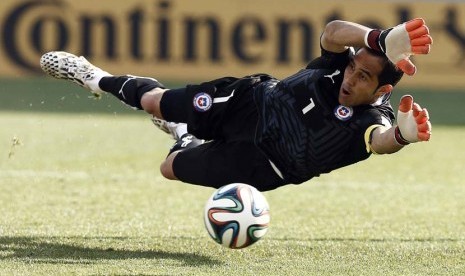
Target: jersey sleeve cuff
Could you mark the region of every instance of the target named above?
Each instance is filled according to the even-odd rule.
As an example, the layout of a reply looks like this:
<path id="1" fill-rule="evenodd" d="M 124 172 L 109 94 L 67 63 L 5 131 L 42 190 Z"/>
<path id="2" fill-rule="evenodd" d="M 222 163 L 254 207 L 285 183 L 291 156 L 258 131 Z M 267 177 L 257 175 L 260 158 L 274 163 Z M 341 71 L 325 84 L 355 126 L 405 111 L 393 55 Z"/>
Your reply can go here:
<path id="1" fill-rule="evenodd" d="M 366 148 L 367 153 L 371 153 L 378 154 L 378 153 L 374 151 L 371 147 L 372 134 L 373 130 L 374 130 L 379 127 L 383 127 L 384 128 L 385 126 L 380 124 L 376 124 L 368 127 L 365 132 L 364 137 Z"/>

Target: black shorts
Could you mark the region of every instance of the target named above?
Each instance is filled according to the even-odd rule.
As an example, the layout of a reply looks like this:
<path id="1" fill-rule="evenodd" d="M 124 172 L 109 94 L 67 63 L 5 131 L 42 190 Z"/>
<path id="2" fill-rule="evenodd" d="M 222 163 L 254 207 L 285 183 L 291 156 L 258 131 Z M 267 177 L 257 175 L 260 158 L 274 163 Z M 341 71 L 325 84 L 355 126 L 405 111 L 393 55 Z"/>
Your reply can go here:
<path id="1" fill-rule="evenodd" d="M 270 77 L 263 75 L 241 78 L 224 78 L 201 84 L 188 86 L 184 92 L 186 97 L 182 100 L 185 110 L 188 110 L 186 117 L 189 132 L 198 138 L 210 141 L 195 148 L 187 149 L 179 153 L 173 161 L 173 170 L 176 177 L 184 182 L 217 188 L 227 184 L 238 182 L 251 185 L 262 191 L 274 189 L 285 184 L 284 182 L 273 169 L 268 159 L 254 144 L 254 140 L 258 119 L 258 111 L 253 99 L 253 87 L 261 81 Z"/>
<path id="2" fill-rule="evenodd" d="M 173 170 L 176 177 L 183 182 L 216 188 L 232 183 L 244 183 L 255 187 L 261 191 L 271 190 L 279 187 L 285 185 L 285 182 L 276 174 L 268 160 L 258 148 L 253 143 L 247 142 L 229 142 L 222 140 L 215 140 L 193 148 L 187 149 L 178 153 L 173 162 Z"/>

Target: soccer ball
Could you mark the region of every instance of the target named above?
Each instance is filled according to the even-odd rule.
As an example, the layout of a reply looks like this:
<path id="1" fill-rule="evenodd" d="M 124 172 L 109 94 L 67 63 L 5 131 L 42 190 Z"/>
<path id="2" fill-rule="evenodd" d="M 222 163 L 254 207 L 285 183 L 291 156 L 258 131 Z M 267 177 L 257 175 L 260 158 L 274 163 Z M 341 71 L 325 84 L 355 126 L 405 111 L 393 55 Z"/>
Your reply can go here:
<path id="1" fill-rule="evenodd" d="M 204 214 L 204 220 L 206 228 L 210 236 L 218 243 L 230 248 L 235 249 L 244 248 L 256 242 L 266 234 L 270 220 L 269 206 L 264 196 L 255 188 L 246 184 L 234 183 L 222 187 L 215 191 L 206 204 Z"/>

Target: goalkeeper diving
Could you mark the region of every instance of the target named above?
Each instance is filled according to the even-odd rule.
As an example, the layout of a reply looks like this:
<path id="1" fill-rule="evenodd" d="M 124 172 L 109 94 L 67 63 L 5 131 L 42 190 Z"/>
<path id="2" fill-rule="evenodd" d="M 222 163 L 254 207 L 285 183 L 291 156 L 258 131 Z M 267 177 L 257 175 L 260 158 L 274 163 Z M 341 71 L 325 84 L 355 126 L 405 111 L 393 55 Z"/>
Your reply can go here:
<path id="1" fill-rule="evenodd" d="M 325 173 L 365 160 L 373 154 L 388 154 L 396 152 L 412 143 L 428 141 L 431 135 L 431 126 L 427 109 L 415 102 L 412 96 L 406 95 L 401 98 L 397 111 L 397 120 L 389 99 L 395 87 L 405 73 L 411 77 L 418 71 L 410 59 L 411 55 L 427 55 L 433 42 L 424 19 L 418 18 L 385 30 L 377 30 L 352 22 L 337 20 L 327 23 L 320 39 L 321 55 L 308 63 L 306 67 L 283 79 L 278 79 L 267 74 L 258 74 L 242 77 L 226 77 L 174 89 L 166 87 L 155 78 L 126 75 L 116 76 L 93 65 L 84 58 L 60 51 L 55 51 L 44 54 L 40 61 L 42 69 L 51 76 L 73 82 L 95 93 L 109 93 L 131 107 L 147 112 L 158 127 L 175 137 L 174 145 L 160 166 L 161 174 L 167 178 L 193 184 L 217 188 L 230 183 L 247 183 L 262 191 L 270 190 L 289 184 L 299 184 Z"/>

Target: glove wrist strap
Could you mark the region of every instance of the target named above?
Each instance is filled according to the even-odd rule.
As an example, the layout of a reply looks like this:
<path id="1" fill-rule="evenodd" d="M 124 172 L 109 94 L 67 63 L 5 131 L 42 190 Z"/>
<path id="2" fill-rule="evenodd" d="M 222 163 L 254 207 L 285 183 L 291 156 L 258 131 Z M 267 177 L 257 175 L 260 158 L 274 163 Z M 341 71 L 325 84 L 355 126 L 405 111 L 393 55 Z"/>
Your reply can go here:
<path id="1" fill-rule="evenodd" d="M 410 144 L 410 142 L 406 140 L 406 139 L 402 137 L 400 130 L 398 126 L 395 127 L 394 137 L 396 142 L 400 145 L 404 146 Z"/>
<path id="2" fill-rule="evenodd" d="M 379 42 L 380 35 L 382 30 L 374 29 L 370 31 L 365 35 L 365 44 L 370 48 L 377 51 L 382 52 Z"/>

